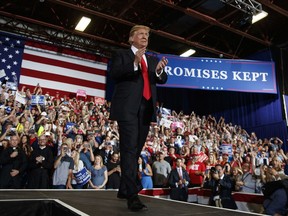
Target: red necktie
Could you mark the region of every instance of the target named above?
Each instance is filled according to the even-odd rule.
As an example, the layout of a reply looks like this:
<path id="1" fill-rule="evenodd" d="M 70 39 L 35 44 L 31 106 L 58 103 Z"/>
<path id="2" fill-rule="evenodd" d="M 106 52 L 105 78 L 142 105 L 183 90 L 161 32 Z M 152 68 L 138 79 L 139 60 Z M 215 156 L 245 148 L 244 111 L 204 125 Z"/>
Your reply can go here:
<path id="1" fill-rule="evenodd" d="M 146 63 L 143 57 L 142 56 L 141 63 L 142 73 L 144 82 L 143 95 L 146 100 L 149 100 L 151 97 L 151 93 L 149 79 L 147 67 Z"/>

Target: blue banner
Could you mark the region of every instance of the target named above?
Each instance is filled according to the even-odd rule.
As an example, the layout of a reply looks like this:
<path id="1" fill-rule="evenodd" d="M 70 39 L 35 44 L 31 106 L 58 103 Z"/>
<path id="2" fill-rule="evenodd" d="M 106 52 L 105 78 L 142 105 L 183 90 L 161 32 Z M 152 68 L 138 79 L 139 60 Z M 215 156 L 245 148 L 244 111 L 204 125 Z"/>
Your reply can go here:
<path id="1" fill-rule="evenodd" d="M 73 173 L 76 181 L 78 185 L 82 185 L 81 186 L 86 184 L 87 183 L 88 183 L 91 178 L 91 176 L 87 169 L 84 166 L 83 169 L 76 173 Z"/>
<path id="2" fill-rule="evenodd" d="M 277 94 L 275 71 L 275 67 L 274 62 L 260 61 L 235 59 L 209 58 L 203 58 L 191 57 L 187 58 L 165 54 L 158 54 L 158 58 L 166 57 L 169 61 L 167 67 L 166 65 L 165 70 L 168 75 L 168 79 L 167 83 L 163 85 L 159 85 L 159 87 L 187 88 L 220 91 L 233 91 Z"/>
<path id="3" fill-rule="evenodd" d="M 69 130 L 71 127 L 76 126 L 76 123 L 72 122 L 67 122 L 65 126 L 65 131 Z"/>
<path id="4" fill-rule="evenodd" d="M 31 105 L 37 105 L 37 104 L 41 105 L 45 105 L 45 96 L 43 95 L 32 95 L 31 101 Z"/>

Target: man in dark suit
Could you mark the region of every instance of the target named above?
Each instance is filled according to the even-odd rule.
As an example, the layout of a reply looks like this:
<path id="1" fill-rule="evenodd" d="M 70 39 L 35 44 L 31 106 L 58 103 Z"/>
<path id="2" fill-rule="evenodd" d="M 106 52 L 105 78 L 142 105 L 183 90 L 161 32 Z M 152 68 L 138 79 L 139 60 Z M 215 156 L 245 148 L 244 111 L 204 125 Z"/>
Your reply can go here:
<path id="1" fill-rule="evenodd" d="M 19 137 L 14 134 L 13 134 L 10 139 L 9 147 L 8 147 L 4 150 L 3 151 L 0 156 L 0 166 L 3 166 L 0 170 L 0 188 L 3 189 L 20 189 L 22 188 L 23 176 L 26 171 L 27 167 L 27 157 L 24 151 L 20 148 L 19 147 Z"/>
<path id="2" fill-rule="evenodd" d="M 204 184 L 204 188 L 208 188 L 212 190 L 212 193 L 210 197 L 209 202 L 210 205 L 220 207 L 232 209 L 237 209 L 237 206 L 232 196 L 232 190 L 234 187 L 234 185 L 229 175 L 224 174 L 224 172 L 223 168 L 221 164 L 217 164 L 216 166 L 211 168 L 210 171 L 210 177 L 206 180 Z"/>
<path id="3" fill-rule="evenodd" d="M 30 189 L 49 189 L 50 185 L 50 177 L 51 171 L 53 167 L 54 162 L 54 158 L 52 150 L 47 145 L 47 138 L 44 134 L 39 137 L 38 141 L 39 145 L 35 150 L 34 148 L 30 157 L 29 156 L 28 165 L 28 181 L 27 188 Z"/>
<path id="4" fill-rule="evenodd" d="M 106 167 L 107 163 L 111 160 L 111 157 L 113 153 L 113 147 L 111 143 L 105 143 L 103 148 L 100 150 L 98 154 L 101 155 L 102 159 L 103 157 L 103 163 Z"/>
<path id="5" fill-rule="evenodd" d="M 184 201 L 187 202 L 188 198 L 188 186 L 190 179 L 188 172 L 183 168 L 183 162 L 181 158 L 177 158 L 176 161 L 176 166 L 175 168 L 171 170 L 168 181 L 169 184 L 171 189 L 170 194 L 170 198 L 174 200 Z"/>
<path id="6" fill-rule="evenodd" d="M 149 27 L 138 25 L 131 28 L 129 36 L 129 42 L 132 48 L 125 50 L 119 50 L 113 53 L 110 74 L 111 78 L 115 80 L 115 89 L 111 103 L 110 120 L 117 120 L 119 126 L 120 144 L 120 159 L 122 174 L 120 188 L 118 194 L 118 198 L 128 198 L 128 208 L 133 211 L 139 211 L 147 208 L 139 199 L 138 194 L 142 189 L 141 183 L 137 176 L 137 162 L 149 131 L 150 121 L 156 121 L 156 83 L 163 84 L 167 81 L 167 75 L 163 70 L 168 63 L 167 59 L 163 57 L 160 61 L 154 56 L 150 56 L 145 54 L 148 45 L 149 31 Z"/>

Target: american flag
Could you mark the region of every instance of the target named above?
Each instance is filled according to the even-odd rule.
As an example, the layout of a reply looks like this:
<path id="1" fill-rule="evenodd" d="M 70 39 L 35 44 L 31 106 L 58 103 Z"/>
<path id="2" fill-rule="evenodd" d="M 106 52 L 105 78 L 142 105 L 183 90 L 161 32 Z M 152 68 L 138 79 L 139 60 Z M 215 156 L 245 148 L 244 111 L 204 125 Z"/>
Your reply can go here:
<path id="1" fill-rule="evenodd" d="M 105 96 L 107 63 L 108 59 L 95 55 L 90 54 L 52 45 L 29 40 L 13 35 L 0 32 L 0 84 L 7 83 L 17 83 L 19 91 L 24 86 L 32 91 L 38 83 L 42 89 L 42 94 L 48 94 L 53 95 L 57 92 L 63 95 L 75 97 L 78 90 L 84 90 L 88 96 L 94 96 L 104 98 Z"/>

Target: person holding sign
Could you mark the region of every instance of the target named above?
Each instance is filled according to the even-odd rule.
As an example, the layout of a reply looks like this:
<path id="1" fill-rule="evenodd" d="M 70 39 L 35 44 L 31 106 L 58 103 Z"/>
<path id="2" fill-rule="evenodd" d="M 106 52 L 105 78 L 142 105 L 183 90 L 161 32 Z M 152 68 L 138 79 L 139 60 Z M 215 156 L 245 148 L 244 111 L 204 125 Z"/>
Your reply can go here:
<path id="1" fill-rule="evenodd" d="M 81 172 L 84 169 L 88 170 L 84 167 L 84 164 L 82 160 L 80 159 L 80 155 L 78 151 L 77 150 L 73 150 L 71 153 L 71 157 L 73 158 L 74 164 L 73 175 L 69 175 L 68 181 L 69 181 L 68 185 L 72 184 L 73 189 L 83 189 L 83 186 L 89 181 L 83 183 L 82 178 L 77 178 Z M 89 177 L 88 181 L 90 179 Z"/>

